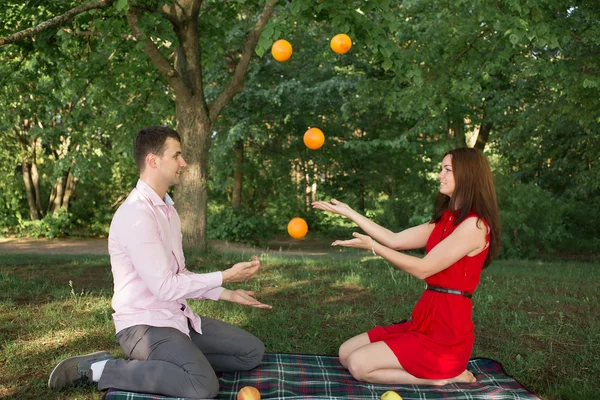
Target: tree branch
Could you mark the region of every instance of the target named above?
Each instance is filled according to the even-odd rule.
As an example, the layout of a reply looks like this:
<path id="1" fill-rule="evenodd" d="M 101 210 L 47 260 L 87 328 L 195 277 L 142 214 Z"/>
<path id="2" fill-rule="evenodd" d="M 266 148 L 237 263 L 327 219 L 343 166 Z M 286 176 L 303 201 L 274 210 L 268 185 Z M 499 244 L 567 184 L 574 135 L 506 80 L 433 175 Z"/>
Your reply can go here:
<path id="1" fill-rule="evenodd" d="M 264 7 L 256 23 L 254 28 L 248 35 L 244 47 L 241 58 L 235 70 L 230 83 L 217 97 L 211 106 L 209 112 L 210 120 L 213 124 L 222 110 L 235 95 L 243 90 L 243 82 L 250 60 L 258 42 L 261 33 L 272 15 L 277 0 L 270 0 Z"/>
<path id="2" fill-rule="evenodd" d="M 471 43 L 455 58 L 455 61 L 457 61 L 472 48 L 477 40 L 483 36 L 488 32 L 487 28 L 486 30 L 483 30 L 478 36 L 473 39 Z"/>
<path id="3" fill-rule="evenodd" d="M 80 5 L 64 13 L 49 20 L 45 21 L 34 27 L 25 29 L 25 30 L 0 38 L 0 47 L 24 39 L 33 37 L 41 32 L 60 25 L 77 15 L 93 9 L 102 9 L 110 7 L 114 0 L 98 0 L 96 1 Z"/>
<path id="4" fill-rule="evenodd" d="M 153 8 L 141 2 L 133 1 L 129 1 L 130 7 L 134 7 L 145 11 L 151 13 L 157 13 L 162 15 L 174 25 L 178 22 L 172 14 L 170 10 L 170 5 L 164 5 L 158 8 Z"/>
<path id="5" fill-rule="evenodd" d="M 189 91 L 180 76 L 167 59 L 160 51 L 150 38 L 144 35 L 137 25 L 139 18 L 134 7 L 130 7 L 127 17 L 129 26 L 136 39 L 144 42 L 146 52 L 155 66 L 168 82 L 178 95 L 190 95 Z"/>
<path id="6" fill-rule="evenodd" d="M 493 122 L 487 122 L 483 121 L 481 125 L 479 131 L 474 147 L 482 151 L 487 143 L 489 139 L 490 133 L 493 126 Z"/>

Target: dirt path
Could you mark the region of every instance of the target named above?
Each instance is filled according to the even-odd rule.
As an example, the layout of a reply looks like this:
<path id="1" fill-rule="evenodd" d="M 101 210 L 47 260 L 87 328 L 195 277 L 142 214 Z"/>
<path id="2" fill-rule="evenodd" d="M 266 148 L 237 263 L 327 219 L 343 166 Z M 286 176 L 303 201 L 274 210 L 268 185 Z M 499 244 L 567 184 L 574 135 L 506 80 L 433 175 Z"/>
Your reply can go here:
<path id="1" fill-rule="evenodd" d="M 0 253 L 41 254 L 45 253 L 56 254 L 89 254 L 108 255 L 108 242 L 106 238 L 71 238 L 49 239 L 17 238 L 0 238 Z M 278 254 L 294 256 L 307 256 L 316 257 L 338 255 L 349 255 L 348 250 L 330 247 L 332 240 L 328 239 L 312 239 L 296 240 L 285 238 L 278 238 L 268 242 L 266 248 L 260 248 L 247 245 L 219 240 L 211 240 L 210 244 L 219 252 L 231 252 L 251 254 Z"/>

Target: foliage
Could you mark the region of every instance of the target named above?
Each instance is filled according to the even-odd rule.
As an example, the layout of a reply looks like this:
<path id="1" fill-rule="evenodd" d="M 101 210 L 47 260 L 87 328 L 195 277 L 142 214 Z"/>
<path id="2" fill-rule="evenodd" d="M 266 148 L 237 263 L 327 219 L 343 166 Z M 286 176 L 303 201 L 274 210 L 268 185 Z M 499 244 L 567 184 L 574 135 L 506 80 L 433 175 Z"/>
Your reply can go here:
<path id="1" fill-rule="evenodd" d="M 63 237 L 69 235 L 72 231 L 72 216 L 67 210 L 62 209 L 54 214 L 48 214 L 40 220 L 33 221 L 21 220 L 18 232 L 19 234 L 37 238 L 41 237 L 50 238 Z"/>
<path id="2" fill-rule="evenodd" d="M 548 254 L 553 252 L 558 244 L 572 237 L 567 230 L 565 214 L 567 207 L 558 197 L 532 183 L 514 183 L 505 178 L 501 178 L 498 187 L 498 200 L 501 212 L 502 228 L 502 238 L 501 257 L 513 259 L 534 258 L 542 254 Z"/>
<path id="3" fill-rule="evenodd" d="M 212 206 L 210 210 L 208 224 L 211 239 L 220 239 L 253 244 L 261 244 L 272 236 L 273 232 L 273 224 L 269 221 L 269 217 L 265 215 L 258 215 L 249 210 L 227 207 L 216 207 Z"/>
<path id="4" fill-rule="evenodd" d="M 431 0 L 398 2 L 345 0 L 341 2 L 281 1 L 260 37 L 243 88 L 212 128 L 209 162 L 209 236 L 238 240 L 263 240 L 272 234 L 284 234 L 287 221 L 296 215 L 307 219 L 311 232 L 336 235 L 352 228 L 337 218 L 311 212 L 312 200 L 339 198 L 385 226 L 398 230 L 428 220 L 435 191 L 435 172 L 442 153 L 449 148 L 477 143 L 495 163 L 504 225 L 504 257 L 530 257 L 555 250 L 594 251 L 600 227 L 592 222 L 600 219 L 600 178 L 596 172 L 600 155 L 600 87 L 597 55 L 600 48 L 599 11 L 594 2 L 531 1 L 503 0 L 492 5 L 476 0 L 442 3 Z M 174 91 L 143 54 L 142 43 L 133 40 L 124 16 L 131 4 L 121 0 L 108 10 L 87 12 L 57 28 L 0 49 L 0 101 L 7 106 L 0 120 L 0 170 L 5 178 L 0 184 L 0 219 L 5 234 L 13 232 L 29 214 L 21 166 L 34 152 L 39 169 L 43 212 L 47 212 L 50 193 L 58 178 L 69 170 L 80 180 L 69 204 L 73 234 L 105 234 L 113 212 L 134 185 L 137 172 L 131 160 L 131 140 L 140 127 L 150 124 L 176 125 Z M 201 9 L 199 29 L 206 102 L 211 103 L 225 86 L 240 57 L 243 41 L 263 2 L 204 2 Z M 76 2 L 10 2 L 1 5 L 0 37 L 60 13 Z M 170 23 L 158 13 L 140 18 L 142 31 L 151 33 L 160 51 L 170 58 L 179 44 Z M 236 166 L 233 150 L 243 143 L 242 211 L 231 210 Z M 284 37 L 295 48 L 290 61 L 278 63 L 270 56 L 270 44 Z M 316 152 L 305 149 L 302 134 L 313 125 L 325 132 L 325 145 Z M 329 49 L 329 39 L 339 32 L 348 33 L 354 42 L 350 52 L 339 56 Z M 244 234 L 214 223 L 222 217 L 232 221 L 226 226 L 239 226 L 245 215 L 251 220 Z M 489 139 L 478 136 L 484 126 L 491 128 Z M 17 137 L 25 139 L 29 147 L 23 150 Z"/>

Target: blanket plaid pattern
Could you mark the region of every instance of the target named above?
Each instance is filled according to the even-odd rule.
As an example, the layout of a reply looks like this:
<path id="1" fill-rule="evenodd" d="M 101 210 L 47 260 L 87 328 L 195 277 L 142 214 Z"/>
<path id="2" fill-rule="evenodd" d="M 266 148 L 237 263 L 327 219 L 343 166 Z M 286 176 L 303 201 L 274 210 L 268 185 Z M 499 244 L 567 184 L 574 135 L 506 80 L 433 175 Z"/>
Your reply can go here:
<path id="1" fill-rule="evenodd" d="M 252 371 L 219 374 L 220 388 L 217 400 L 235 400 L 238 392 L 243 386 L 253 386 L 259 390 L 263 400 L 317 400 L 362 399 L 377 400 L 385 392 L 389 390 L 396 391 L 404 400 L 429 399 L 466 400 L 492 399 L 496 400 L 515 399 L 540 399 L 505 373 L 501 364 L 493 360 L 484 358 L 476 358 L 469 361 L 468 369 L 476 376 L 478 382 L 471 384 L 452 384 L 441 387 L 409 385 L 384 385 L 363 383 L 354 380 L 347 370 L 340 364 L 337 357 L 328 356 L 291 354 L 265 354 L 262 364 Z M 181 398 L 175 398 L 149 394 L 142 394 L 110 389 L 105 396 L 105 400 L 186 400 Z"/>

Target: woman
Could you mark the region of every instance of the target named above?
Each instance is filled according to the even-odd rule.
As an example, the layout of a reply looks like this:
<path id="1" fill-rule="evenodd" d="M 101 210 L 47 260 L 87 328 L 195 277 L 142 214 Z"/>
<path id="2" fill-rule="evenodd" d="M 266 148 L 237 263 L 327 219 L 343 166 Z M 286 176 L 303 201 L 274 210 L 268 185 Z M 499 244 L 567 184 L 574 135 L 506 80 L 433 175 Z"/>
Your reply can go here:
<path id="1" fill-rule="evenodd" d="M 356 223 L 366 234 L 353 233 L 353 239 L 333 242 L 332 245 L 367 249 L 389 261 L 402 270 L 427 282 L 427 287 L 414 309 L 411 321 L 372 329 L 343 343 L 339 351 L 340 361 L 357 380 L 371 383 L 441 385 L 457 382 L 475 382 L 475 377 L 466 368 L 474 343 L 471 295 L 479 283 L 481 271 L 497 256 L 500 242 L 500 223 L 493 178 L 489 164 L 481 151 L 471 148 L 458 148 L 447 152 L 443 157 L 441 171 L 438 176 L 440 183 L 434 214 L 430 222 L 395 233 L 373 222 L 337 200 L 314 202 L 313 208 L 342 215 Z M 396 251 L 415 249 L 426 247 L 426 256 L 422 258 L 407 255 Z"/>

